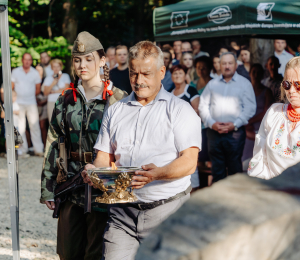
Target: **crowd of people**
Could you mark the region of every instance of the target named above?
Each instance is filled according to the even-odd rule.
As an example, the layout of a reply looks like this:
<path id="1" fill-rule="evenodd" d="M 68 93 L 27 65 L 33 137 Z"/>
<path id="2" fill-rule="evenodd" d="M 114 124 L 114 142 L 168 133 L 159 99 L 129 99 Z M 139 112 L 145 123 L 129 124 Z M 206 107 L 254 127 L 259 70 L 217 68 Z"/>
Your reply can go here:
<path id="1" fill-rule="evenodd" d="M 104 259 L 133 259 L 139 245 L 150 232 L 188 200 L 190 192 L 199 188 L 201 169 L 211 169 L 209 183 L 216 182 L 236 173 L 246 171 L 252 176 L 268 179 L 281 174 L 283 170 L 299 161 L 300 145 L 298 126 L 300 119 L 300 79 L 297 72 L 300 67 L 300 59 L 287 52 L 286 40 L 274 39 L 274 53 L 265 64 L 253 63 L 248 46 L 221 46 L 213 56 L 202 50 L 200 41 L 175 41 L 172 46 L 168 43 L 160 47 L 149 41 L 141 41 L 129 49 L 124 45 L 109 47 L 105 53 L 100 41 L 87 32 L 81 32 L 74 43 L 72 51 L 72 68 L 75 79 L 72 85 L 70 75 L 63 73 L 64 65 L 60 59 L 51 58 L 46 51 L 40 54 L 40 64 L 32 68 L 32 55 L 24 53 L 22 60 L 23 65 L 12 70 L 12 78 L 14 122 L 23 138 L 24 142 L 18 151 L 20 158 L 25 158 L 32 154 L 45 157 L 41 176 L 41 201 L 58 216 L 57 252 L 61 259 L 95 259 L 102 255 Z M 87 173 L 88 169 L 99 167 L 109 167 L 113 162 L 117 166 L 141 167 L 131 179 L 132 192 L 139 201 L 132 203 L 104 205 L 96 202 L 100 191 L 92 188 L 89 200 L 91 214 L 85 214 L 88 190 L 83 188 L 85 183 L 95 188 Z M 64 198 L 55 195 L 56 188 L 80 175 L 78 187 L 69 190 Z M 61 146 L 61 136 L 67 139 L 67 146 Z M 64 163 L 63 152 L 69 155 Z"/>
<path id="2" fill-rule="evenodd" d="M 286 63 L 298 52 L 292 54 L 284 39 L 275 39 L 274 44 L 275 54 L 269 58 L 265 65 L 251 63 L 249 47 L 245 45 L 240 47 L 233 43 L 229 46 L 221 46 L 211 57 L 208 52 L 202 51 L 200 40 L 186 41 L 174 41 L 173 45 L 165 44 L 161 46 L 164 57 L 164 64 L 166 71 L 162 84 L 165 89 L 174 95 L 188 102 L 202 119 L 202 150 L 199 155 L 198 165 L 204 169 L 211 169 L 213 179 L 209 176 L 210 182 L 224 178 L 229 174 L 247 170 L 248 164 L 253 155 L 254 141 L 264 115 L 271 105 L 276 102 L 282 102 L 280 98 L 280 88 Z M 70 87 L 71 79 L 67 73 L 63 73 L 64 65 L 60 59 L 51 59 L 47 52 L 41 52 L 40 57 L 40 63 L 33 69 L 32 64 L 32 56 L 28 53 L 24 54 L 22 60 L 23 65 L 12 70 L 13 106 L 14 121 L 24 141 L 18 152 L 20 158 L 26 158 L 31 155 L 42 156 L 46 143 L 47 134 L 55 103 L 61 93 Z M 128 57 L 128 48 L 123 44 L 116 47 L 110 46 L 106 52 L 106 66 L 100 69 L 101 79 L 108 72 L 113 85 L 129 94 L 133 91 L 129 80 Z M 193 188 L 197 189 L 199 185 L 199 174 L 198 169 L 192 176 Z M 229 87 L 231 83 L 237 87 Z M 228 124 L 223 122 L 228 120 Z"/>
<path id="3" fill-rule="evenodd" d="M 250 160 L 253 156 L 255 137 L 258 132 L 263 117 L 272 104 L 278 102 L 284 102 L 280 96 L 280 88 L 283 78 L 286 65 L 293 55 L 286 51 L 287 47 L 286 41 L 281 39 L 274 39 L 274 55 L 270 56 L 266 64 L 252 63 L 248 45 L 238 47 L 234 42 L 227 46 L 221 46 L 212 57 L 206 52 L 202 51 L 200 41 L 194 40 L 190 42 L 174 41 L 173 46 L 166 44 L 161 46 L 164 56 L 164 64 L 167 69 L 166 75 L 162 82 L 165 89 L 180 98 L 190 103 L 202 120 L 202 150 L 199 154 L 199 160 L 198 164 L 205 172 L 205 168 L 211 170 L 212 176 L 208 176 L 208 184 L 215 182 L 237 172 L 247 171 Z M 196 190 L 199 184 L 198 170 L 192 176 L 192 185 Z"/>

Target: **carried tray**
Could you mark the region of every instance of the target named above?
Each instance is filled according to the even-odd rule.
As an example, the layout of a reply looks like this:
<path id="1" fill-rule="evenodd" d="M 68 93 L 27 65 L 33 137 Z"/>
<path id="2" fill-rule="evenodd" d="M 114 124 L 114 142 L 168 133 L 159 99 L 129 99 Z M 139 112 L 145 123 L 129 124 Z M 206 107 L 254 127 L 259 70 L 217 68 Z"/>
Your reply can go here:
<path id="1" fill-rule="evenodd" d="M 135 167 L 120 167 L 116 170 L 114 170 L 110 167 L 104 167 L 102 168 L 94 168 L 87 170 L 89 177 L 93 183 L 95 188 L 97 188 L 103 191 L 103 195 L 96 198 L 95 202 L 107 204 L 134 202 L 138 200 L 133 193 L 133 189 L 129 187 L 131 183 L 133 174 L 134 175 L 136 170 L 142 170 L 141 168 Z"/>

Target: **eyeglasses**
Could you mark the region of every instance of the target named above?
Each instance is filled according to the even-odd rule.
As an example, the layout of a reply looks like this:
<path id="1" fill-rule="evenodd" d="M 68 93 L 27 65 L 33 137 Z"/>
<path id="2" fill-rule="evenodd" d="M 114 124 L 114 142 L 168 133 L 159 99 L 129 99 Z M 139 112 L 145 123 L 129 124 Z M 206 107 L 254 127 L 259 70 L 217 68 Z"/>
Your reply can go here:
<path id="1" fill-rule="evenodd" d="M 290 82 L 286 80 L 282 82 L 282 86 L 285 90 L 289 90 L 292 86 L 293 84 L 297 91 L 300 91 L 300 81 L 298 81 Z"/>

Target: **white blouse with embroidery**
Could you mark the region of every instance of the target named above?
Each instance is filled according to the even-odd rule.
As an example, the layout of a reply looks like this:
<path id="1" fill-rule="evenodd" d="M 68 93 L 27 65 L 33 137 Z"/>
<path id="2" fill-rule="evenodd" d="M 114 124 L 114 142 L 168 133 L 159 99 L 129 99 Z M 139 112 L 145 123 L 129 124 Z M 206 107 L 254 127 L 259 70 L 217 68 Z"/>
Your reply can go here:
<path id="1" fill-rule="evenodd" d="M 279 175 L 286 169 L 300 162 L 300 126 L 299 121 L 294 129 L 290 134 L 289 131 L 291 123 L 288 118 L 286 113 L 288 105 L 286 104 L 276 103 L 271 106 L 265 115 L 261 123 L 259 131 L 256 136 L 253 157 L 249 164 L 248 173 L 250 176 L 265 179 L 270 179 Z"/>

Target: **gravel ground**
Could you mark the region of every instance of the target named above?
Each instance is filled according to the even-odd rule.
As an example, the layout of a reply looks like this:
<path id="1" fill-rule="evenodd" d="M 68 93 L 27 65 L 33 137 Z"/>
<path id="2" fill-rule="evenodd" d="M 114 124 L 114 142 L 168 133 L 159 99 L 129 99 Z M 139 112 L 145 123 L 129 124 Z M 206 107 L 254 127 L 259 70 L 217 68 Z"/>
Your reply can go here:
<path id="1" fill-rule="evenodd" d="M 28 259 L 39 260 L 44 259 L 46 260 L 59 259 L 56 253 L 56 236 L 57 220 L 52 218 L 52 212 L 46 206 L 39 203 L 40 193 L 40 177 L 43 158 L 35 157 L 19 160 L 20 170 L 19 176 L 20 198 L 20 255 L 22 260 L 30 260 Z M 12 251 L 11 230 L 8 189 L 8 183 L 7 164 L 6 159 L 0 158 L 0 202 L 1 200 L 0 209 L 1 214 L 0 221 L 0 260 L 12 259 Z"/>

